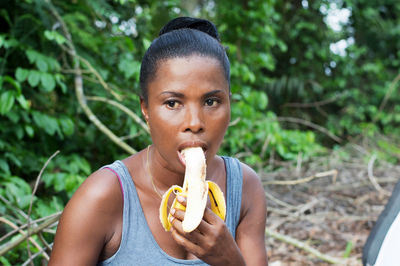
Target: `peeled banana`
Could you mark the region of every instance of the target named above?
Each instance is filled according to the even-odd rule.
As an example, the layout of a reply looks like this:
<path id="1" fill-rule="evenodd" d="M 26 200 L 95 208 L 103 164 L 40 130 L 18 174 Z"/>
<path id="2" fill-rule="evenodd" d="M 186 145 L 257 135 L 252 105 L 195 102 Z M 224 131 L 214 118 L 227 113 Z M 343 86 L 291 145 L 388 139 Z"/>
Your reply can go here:
<path id="1" fill-rule="evenodd" d="M 224 196 L 221 190 L 217 184 L 211 181 L 206 181 L 206 164 L 203 150 L 199 147 L 185 149 L 181 152 L 185 160 L 186 167 L 183 187 L 176 185 L 172 186 L 163 195 L 160 207 L 160 218 L 162 225 L 166 231 L 170 230 L 172 225 L 168 219 L 172 216 L 168 211 L 168 200 L 172 192 L 177 195 L 183 196 L 187 198 L 186 208 L 178 202 L 176 198 L 174 200 L 172 204 L 172 208 L 185 210 L 185 215 L 182 224 L 183 230 L 186 232 L 191 232 L 196 229 L 202 220 L 207 202 L 207 195 L 210 197 L 211 209 L 214 213 L 218 215 L 221 219 L 225 220 L 226 212 L 226 208 Z"/>

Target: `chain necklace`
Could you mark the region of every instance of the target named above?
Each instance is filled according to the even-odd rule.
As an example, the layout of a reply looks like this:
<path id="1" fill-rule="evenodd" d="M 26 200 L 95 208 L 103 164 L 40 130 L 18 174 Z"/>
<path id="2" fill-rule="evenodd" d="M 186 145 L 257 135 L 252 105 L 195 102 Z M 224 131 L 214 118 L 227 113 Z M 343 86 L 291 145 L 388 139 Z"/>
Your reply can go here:
<path id="1" fill-rule="evenodd" d="M 161 199 L 162 199 L 162 195 L 161 194 L 158 190 L 154 183 L 153 177 L 152 177 L 149 165 L 149 149 L 151 145 L 150 144 L 147 148 L 147 158 L 146 163 L 148 175 L 150 176 L 151 181 L 153 188 L 156 193 L 160 198 Z"/>

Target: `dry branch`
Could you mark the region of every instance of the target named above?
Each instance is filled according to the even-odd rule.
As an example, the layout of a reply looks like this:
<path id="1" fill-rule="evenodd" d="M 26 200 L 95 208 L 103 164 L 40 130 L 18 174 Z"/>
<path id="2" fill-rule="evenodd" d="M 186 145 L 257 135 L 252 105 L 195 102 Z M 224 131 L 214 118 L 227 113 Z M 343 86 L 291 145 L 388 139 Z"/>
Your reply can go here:
<path id="1" fill-rule="evenodd" d="M 284 122 L 288 122 L 301 124 L 309 127 L 319 131 L 325 134 L 335 141 L 339 143 L 343 142 L 342 141 L 342 139 L 335 135 L 330 132 L 330 131 L 323 127 L 309 121 L 303 119 L 292 117 L 277 117 L 278 121 Z"/>
<path id="2" fill-rule="evenodd" d="M 17 229 L 21 235 L 25 236 L 27 240 L 29 240 L 34 246 L 40 250 L 44 250 L 43 249 L 32 237 L 28 237 L 28 234 L 22 230 L 18 230 L 18 229 L 19 227 L 10 221 L 3 217 L 0 217 L 0 222 L 1 222 L 8 225 L 12 228 L 15 229 Z M 43 254 L 47 261 L 49 260 L 49 257 L 47 253 L 43 252 Z M 1 249 L 0 252 L 0 256 L 4 255 L 3 254 Z M 5 253 L 8 251 L 4 252 Z"/>
<path id="3" fill-rule="evenodd" d="M 309 182 L 315 178 L 325 177 L 328 176 L 332 176 L 333 178 L 333 182 L 337 181 L 336 180 L 337 175 L 338 171 L 335 169 L 332 170 L 323 172 L 321 172 L 311 176 L 300 179 L 292 180 L 282 180 L 264 181 L 263 184 L 271 185 L 297 185 L 297 184 Z"/>
<path id="4" fill-rule="evenodd" d="M 289 236 L 281 234 L 277 232 L 270 230 L 267 227 L 265 230 L 266 235 L 286 243 L 296 247 L 303 250 L 312 255 L 320 259 L 329 263 L 335 264 L 339 264 L 343 265 L 346 264 L 346 260 L 332 257 L 328 255 L 322 254 L 321 252 L 305 243 L 298 240 Z"/>
<path id="5" fill-rule="evenodd" d="M 39 174 L 36 179 L 35 185 L 31 195 L 30 203 L 27 216 L 27 221 L 28 219 L 27 226 L 27 233 L 29 236 L 30 231 L 31 221 L 30 215 L 31 215 L 32 208 L 34 197 L 35 194 L 39 185 L 40 180 L 44 170 L 46 169 L 48 164 L 60 151 L 58 150 L 51 156 L 50 156 L 43 166 L 39 173 Z M 30 247 L 29 245 L 29 241 L 27 241 L 27 246 L 28 256 L 31 257 Z M 43 251 L 44 257 L 47 259 L 45 260 L 49 260 L 49 259 L 48 255 L 44 252 Z M 48 243 L 42 238 L 44 237 L 40 237 L 40 238 L 45 245 Z M 23 232 L 21 231 L 20 231 L 21 233 Z"/>
<path id="6" fill-rule="evenodd" d="M 2 256 L 9 251 L 14 248 L 27 239 L 27 238 L 40 232 L 44 229 L 48 227 L 50 227 L 56 222 L 57 222 L 61 214 L 60 215 L 54 216 L 41 224 L 32 228 L 32 229 L 28 234 L 24 232 L 24 234 L 0 247 L 0 256 Z"/>
<path id="7" fill-rule="evenodd" d="M 127 114 L 129 116 L 137 123 L 148 133 L 150 133 L 148 126 L 144 123 L 142 119 L 129 109 L 123 105 L 117 102 L 103 97 L 93 96 L 86 96 L 86 98 L 87 100 L 104 102 L 114 106 L 116 107 Z"/>
<path id="8" fill-rule="evenodd" d="M 338 94 L 331 98 L 325 100 L 313 102 L 311 103 L 287 103 L 283 105 L 283 107 L 287 107 L 302 108 L 317 108 L 327 104 L 331 103 L 335 101 L 341 97 L 345 94 L 341 93 L 343 94 Z"/>
<path id="9" fill-rule="evenodd" d="M 99 72 L 91 65 L 89 61 L 82 57 L 78 55 L 76 55 L 80 61 L 81 61 L 88 67 L 89 71 L 95 75 L 101 85 L 109 92 L 118 100 L 121 101 L 122 99 L 120 95 L 113 91 L 110 87 L 104 80 L 101 76 Z M 80 71 L 82 71 L 81 69 Z"/>
<path id="10" fill-rule="evenodd" d="M 383 194 L 384 195 L 390 195 L 390 193 L 384 190 L 379 184 L 373 174 L 373 166 L 376 159 L 376 154 L 373 154 L 370 159 L 368 165 L 368 175 L 369 179 L 374 187 L 378 192 Z"/>
<path id="11" fill-rule="evenodd" d="M 12 231 L 11 231 L 4 235 L 0 238 L 0 242 L 4 241 L 4 240 L 18 232 L 20 230 L 21 230 L 25 229 L 28 225 L 29 224 L 24 224 L 16 228 Z M 43 221 L 51 218 L 55 216 L 60 216 L 62 212 L 63 211 L 59 211 L 59 212 L 52 214 L 48 216 L 44 217 L 34 220 L 30 223 L 35 224 L 36 224 Z"/>

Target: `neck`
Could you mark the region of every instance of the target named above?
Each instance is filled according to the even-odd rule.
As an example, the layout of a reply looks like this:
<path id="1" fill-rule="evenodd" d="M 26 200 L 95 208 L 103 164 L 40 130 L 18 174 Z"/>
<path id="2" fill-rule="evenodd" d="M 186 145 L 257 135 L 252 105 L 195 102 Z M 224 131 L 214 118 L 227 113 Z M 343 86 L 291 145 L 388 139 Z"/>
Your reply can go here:
<path id="1" fill-rule="evenodd" d="M 155 185 L 157 189 L 160 193 L 164 193 L 167 190 L 173 185 L 182 185 L 184 178 L 184 172 L 179 171 L 170 167 L 170 166 L 159 153 L 155 147 L 152 144 L 148 149 L 148 156 L 146 164 L 148 164 L 148 169 L 150 177 Z"/>

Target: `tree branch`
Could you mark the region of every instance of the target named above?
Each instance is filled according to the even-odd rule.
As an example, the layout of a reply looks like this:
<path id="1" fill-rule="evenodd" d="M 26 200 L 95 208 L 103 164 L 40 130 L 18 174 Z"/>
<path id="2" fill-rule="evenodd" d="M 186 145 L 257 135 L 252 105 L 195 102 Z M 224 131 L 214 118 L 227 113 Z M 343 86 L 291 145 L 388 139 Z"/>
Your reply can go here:
<path id="1" fill-rule="evenodd" d="M 76 55 L 79 59 L 81 61 L 87 66 L 90 72 L 94 74 L 99 81 L 102 86 L 109 92 L 118 100 L 120 101 L 122 100 L 121 96 L 112 90 L 109 86 L 104 80 L 101 76 L 99 72 L 91 65 L 89 61 L 82 57 L 78 55 Z"/>
<path id="2" fill-rule="evenodd" d="M 117 102 L 103 97 L 95 96 L 86 96 L 86 98 L 87 100 L 104 102 L 114 106 L 116 107 L 127 114 L 129 116 L 137 123 L 148 133 L 150 133 L 148 126 L 144 123 L 142 119 L 137 115 L 129 109 L 123 105 Z"/>
<path id="3" fill-rule="evenodd" d="M 102 132 L 116 144 L 129 153 L 132 154 L 136 153 L 136 150 L 123 141 L 117 136 L 97 118 L 97 117 L 87 105 L 86 100 L 83 89 L 83 83 L 82 72 L 80 67 L 80 63 L 81 59 L 77 54 L 70 34 L 68 28 L 61 17 L 56 10 L 50 0 L 46 0 L 49 5 L 49 8 L 51 12 L 60 24 L 63 31 L 68 41 L 67 43 L 70 48 L 65 50 L 71 55 L 73 62 L 73 68 L 75 72 L 74 80 L 75 86 L 75 90 L 76 96 L 81 107 L 91 122 L 96 125 L 98 129 Z"/>
<path id="4" fill-rule="evenodd" d="M 22 239 L 18 243 L 15 241 L 5 245 L 4 248 L 0 249 L 0 256 L 4 255 L 6 253 L 13 248 L 22 242 L 26 239 L 30 241 L 34 246 L 40 250 L 43 250 L 43 248 L 27 233 L 22 230 L 19 230 L 19 233 L 23 236 L 18 239 Z M 4 218 L 5 217 L 0 217 L 0 222 L 4 223 L 8 225 L 12 228 L 14 229 L 18 229 L 18 226 L 14 224 L 10 221 Z M 43 255 L 47 261 L 49 261 L 49 257 L 47 253 L 43 251 Z M 15 244 L 15 245 L 12 244 L 16 243 Z"/>
<path id="5" fill-rule="evenodd" d="M 375 161 L 377 157 L 376 154 L 373 154 L 371 157 L 371 158 L 368 163 L 368 175 L 369 179 L 376 190 L 380 193 L 384 195 L 389 196 L 391 193 L 388 192 L 381 187 L 377 181 L 373 174 L 373 166 Z"/>
<path id="6" fill-rule="evenodd" d="M 307 177 L 301 179 L 291 180 L 279 180 L 267 181 L 263 182 L 263 184 L 282 185 L 297 185 L 297 184 L 309 182 L 315 178 L 323 177 L 328 176 L 333 176 L 333 182 L 335 182 L 337 175 L 338 171 L 335 169 L 332 170 L 323 172 Z"/>
<path id="7" fill-rule="evenodd" d="M 21 236 L 15 239 L 0 247 L 0 256 L 2 256 L 9 251 L 17 246 L 24 241 L 29 237 L 36 234 L 46 228 L 50 226 L 58 220 L 61 214 L 58 215 L 51 218 L 39 225 L 35 227 L 33 227 L 29 234 L 23 232 Z"/>
<path id="8" fill-rule="evenodd" d="M 2 242 L 9 237 L 13 235 L 20 230 L 24 229 L 26 228 L 28 224 L 24 224 L 16 228 L 12 231 L 11 231 L 4 235 L 0 238 L 0 242 Z M 51 218 L 55 216 L 60 216 L 62 212 L 63 211 L 59 211 L 59 212 L 52 214 L 48 216 L 37 219 L 32 221 L 33 222 L 31 223 L 36 225 L 38 223 Z"/>
<path id="9" fill-rule="evenodd" d="M 311 103 L 287 103 L 283 105 L 283 107 L 287 107 L 302 108 L 308 108 L 319 107 L 333 102 L 343 96 L 343 94 L 338 94 L 333 97 L 325 100 L 313 102 Z"/>
<path id="10" fill-rule="evenodd" d="M 29 235 L 31 223 L 31 219 L 30 216 L 31 214 L 34 197 L 35 194 L 39 185 L 40 180 L 44 170 L 46 169 L 48 164 L 60 151 L 58 149 L 53 155 L 49 157 L 40 171 L 38 176 L 37 176 L 34 188 L 31 195 L 30 203 L 27 216 L 28 216 L 27 223 L 27 234 Z M 32 256 L 30 250 L 29 241 L 27 241 L 27 247 L 28 255 L 31 259 Z M 44 255 L 47 260 L 48 256 L 45 252 L 44 254 Z M 46 244 L 47 244 L 47 242 L 43 243 Z M 33 262 L 31 262 L 32 264 L 33 266 Z"/>
<path id="11" fill-rule="evenodd" d="M 286 243 L 301 249 L 322 260 L 332 264 L 337 264 L 344 265 L 346 264 L 346 260 L 332 257 L 328 255 L 322 254 L 321 252 L 314 248 L 298 240 L 286 235 L 281 234 L 277 232 L 270 230 L 267 227 L 265 230 L 266 235 Z"/>
<path id="12" fill-rule="evenodd" d="M 325 134 L 335 141 L 339 143 L 343 142 L 341 141 L 343 140 L 339 137 L 333 134 L 323 127 L 320 126 L 309 121 L 303 119 L 292 117 L 277 117 L 278 121 L 285 122 L 289 122 L 301 124 L 309 127 L 319 131 Z"/>

